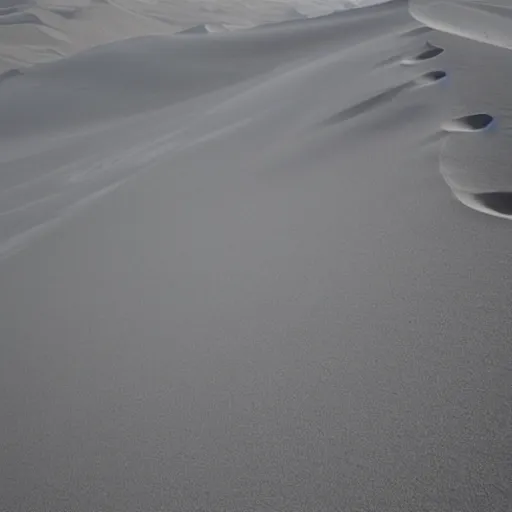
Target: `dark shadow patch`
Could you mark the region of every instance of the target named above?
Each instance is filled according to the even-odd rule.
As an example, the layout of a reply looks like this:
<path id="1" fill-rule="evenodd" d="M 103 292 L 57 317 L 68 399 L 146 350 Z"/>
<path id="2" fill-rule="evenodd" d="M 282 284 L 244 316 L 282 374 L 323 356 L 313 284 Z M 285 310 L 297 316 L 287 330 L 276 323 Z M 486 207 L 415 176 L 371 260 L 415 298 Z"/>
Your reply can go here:
<path id="1" fill-rule="evenodd" d="M 408 82 L 399 86 L 392 88 L 374 96 L 336 114 L 332 116 L 323 122 L 322 125 L 334 125 L 354 118 L 364 114 L 373 109 L 385 104 L 398 96 L 402 92 L 410 88 L 412 83 Z"/>
<path id="2" fill-rule="evenodd" d="M 407 57 L 401 60 L 402 65 L 407 66 L 415 65 L 434 58 L 441 54 L 445 51 L 443 48 L 437 47 L 427 42 L 424 50 L 420 52 L 420 53 L 413 57 Z"/>
<path id="3" fill-rule="evenodd" d="M 445 71 L 441 70 L 437 70 L 426 73 L 420 77 L 420 80 L 423 80 L 427 83 L 431 83 L 436 82 L 445 78 L 446 78 L 447 74 Z"/>
<path id="4" fill-rule="evenodd" d="M 461 117 L 444 124 L 443 127 L 447 132 L 476 132 L 485 130 L 490 127 L 494 120 L 493 116 L 485 113 L 475 114 Z"/>
<path id="5" fill-rule="evenodd" d="M 466 116 L 458 119 L 458 121 L 464 123 L 469 127 L 475 130 L 481 130 L 486 128 L 492 123 L 493 119 L 492 115 L 486 114 L 473 114 L 475 115 Z"/>
<path id="6" fill-rule="evenodd" d="M 499 214 L 506 215 L 512 215 L 512 192 L 491 192 L 489 193 L 483 193 L 475 194 L 474 198 L 480 203 L 484 206 L 493 211 Z"/>
<path id="7" fill-rule="evenodd" d="M 416 56 L 415 60 L 420 61 L 428 60 L 436 57 L 441 54 L 445 51 L 443 48 L 430 45 L 429 45 L 428 49 Z"/>
<path id="8" fill-rule="evenodd" d="M 19 76 L 23 74 L 19 69 L 12 69 L 0 74 L 0 83 L 4 82 L 5 80 Z"/>
<path id="9" fill-rule="evenodd" d="M 400 34 L 400 37 L 405 37 L 407 38 L 420 36 L 429 33 L 433 31 L 433 29 L 429 27 L 419 27 L 417 28 L 416 28 Z"/>

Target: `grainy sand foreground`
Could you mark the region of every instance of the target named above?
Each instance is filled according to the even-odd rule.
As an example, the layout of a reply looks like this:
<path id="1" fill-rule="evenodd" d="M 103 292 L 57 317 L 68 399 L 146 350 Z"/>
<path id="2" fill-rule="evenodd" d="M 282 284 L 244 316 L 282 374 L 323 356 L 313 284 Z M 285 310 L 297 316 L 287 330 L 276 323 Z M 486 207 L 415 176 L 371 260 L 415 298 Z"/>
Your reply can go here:
<path id="1" fill-rule="evenodd" d="M 425 2 L 396 0 L 383 5 L 241 31 L 139 37 L 98 46 L 55 61 L 3 75 L 0 84 L 0 511 L 18 512 L 509 512 L 512 508 L 512 344 L 512 261 L 511 212 L 512 54 L 503 33 L 509 10 L 485 3 L 457 2 L 459 21 Z M 474 30 L 484 15 L 486 43 Z"/>

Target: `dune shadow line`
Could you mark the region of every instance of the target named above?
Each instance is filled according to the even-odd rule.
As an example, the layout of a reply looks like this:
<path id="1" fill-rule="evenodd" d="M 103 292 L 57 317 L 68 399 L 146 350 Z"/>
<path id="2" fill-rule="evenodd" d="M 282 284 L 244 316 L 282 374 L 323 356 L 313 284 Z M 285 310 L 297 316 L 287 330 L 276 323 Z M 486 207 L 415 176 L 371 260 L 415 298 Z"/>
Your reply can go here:
<path id="1" fill-rule="evenodd" d="M 408 82 L 407 83 L 397 86 L 376 95 L 334 115 L 325 120 L 322 124 L 327 126 L 337 124 L 351 119 L 361 115 L 390 101 L 397 97 L 402 92 L 410 88 L 412 83 Z"/>

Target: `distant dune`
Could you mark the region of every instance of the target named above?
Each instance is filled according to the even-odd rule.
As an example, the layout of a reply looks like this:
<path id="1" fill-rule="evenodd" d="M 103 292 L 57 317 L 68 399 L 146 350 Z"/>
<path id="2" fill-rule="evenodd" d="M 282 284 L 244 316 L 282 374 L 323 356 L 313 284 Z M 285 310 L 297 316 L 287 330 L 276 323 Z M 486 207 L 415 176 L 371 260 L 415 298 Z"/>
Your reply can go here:
<path id="1" fill-rule="evenodd" d="M 51 61 L 62 55 L 69 55 L 97 45 L 143 35 L 168 34 L 192 30 L 197 32 L 197 27 L 210 26 L 209 32 L 229 29 L 233 30 L 256 26 L 260 24 L 325 14 L 338 9 L 345 9 L 371 3 L 378 3 L 379 0 L 261 0 L 245 3 L 239 0 L 163 0 L 155 2 L 136 0 L 32 0 L 24 1 L 2 0 L 0 7 L 0 72 L 37 63 Z M 19 24 L 25 25 L 21 31 Z"/>

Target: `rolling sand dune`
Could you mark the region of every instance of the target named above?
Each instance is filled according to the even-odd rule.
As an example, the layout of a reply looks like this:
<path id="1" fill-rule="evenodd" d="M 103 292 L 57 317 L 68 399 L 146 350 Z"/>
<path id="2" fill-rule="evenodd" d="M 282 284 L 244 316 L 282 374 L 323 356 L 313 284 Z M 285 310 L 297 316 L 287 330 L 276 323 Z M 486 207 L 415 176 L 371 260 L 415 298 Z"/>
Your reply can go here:
<path id="1" fill-rule="evenodd" d="M 15 78 L 5 82 L 0 92 L 2 100 L 2 121 L 0 135 L 7 138 L 43 132 L 46 134 L 90 122 L 126 116 L 137 112 L 173 104 L 271 72 L 280 66 L 290 67 L 294 61 L 299 61 L 363 42 L 368 38 L 382 36 L 396 25 L 395 16 L 385 12 L 377 19 L 362 12 L 348 17 L 338 14 L 316 19 L 298 26 L 278 25 L 252 30 L 242 38 L 234 34 L 211 34 L 208 38 L 156 37 L 147 36 L 96 47 L 72 57 L 25 71 L 22 80 Z M 357 21 L 365 26 L 365 31 L 361 32 Z M 414 23 L 403 15 L 409 24 Z"/>
<path id="2" fill-rule="evenodd" d="M 15 68 L 26 67 L 36 63 L 52 61 L 63 55 L 70 55 L 97 45 L 144 35 L 171 34 L 197 27 L 211 27 L 206 31 L 233 30 L 252 27 L 262 24 L 298 18 L 320 16 L 336 10 L 351 8 L 368 3 L 378 3 L 374 0 L 261 0 L 244 2 L 240 0 L 157 0 L 153 1 L 133 0 L 35 0 L 23 1 L 1 0 L 0 10 L 0 72 Z M 21 23 L 25 26 L 23 31 L 18 30 Z"/>
<path id="3" fill-rule="evenodd" d="M 161 3 L 21 4 L 1 0 L 2 16 L 34 14 L 42 22 L 0 25 L 1 52 L 9 62 L 34 62 L 54 51 L 51 61 L 0 75 L 0 461 L 0 511 L 142 512 L 412 512 L 510 512 L 512 504 L 511 241 L 512 53 L 504 44 L 486 44 L 470 36 L 477 14 L 501 30 L 511 20 L 495 4 L 452 3 L 469 13 L 456 32 L 444 14 L 441 32 L 434 4 L 411 1 L 413 15 L 433 25 L 422 27 L 401 0 L 362 9 L 253 27 L 255 21 L 279 21 L 275 10 L 256 9 L 252 16 L 209 11 L 208 19 L 189 18 L 171 30 L 200 27 L 185 34 L 148 35 L 149 18 L 165 16 Z M 92 26 L 101 34 L 114 19 L 109 44 L 91 45 Z M 140 32 L 126 40 L 126 28 L 141 16 Z M 253 28 L 221 32 L 223 23 Z M 43 57 L 23 42 L 32 37 Z"/>

